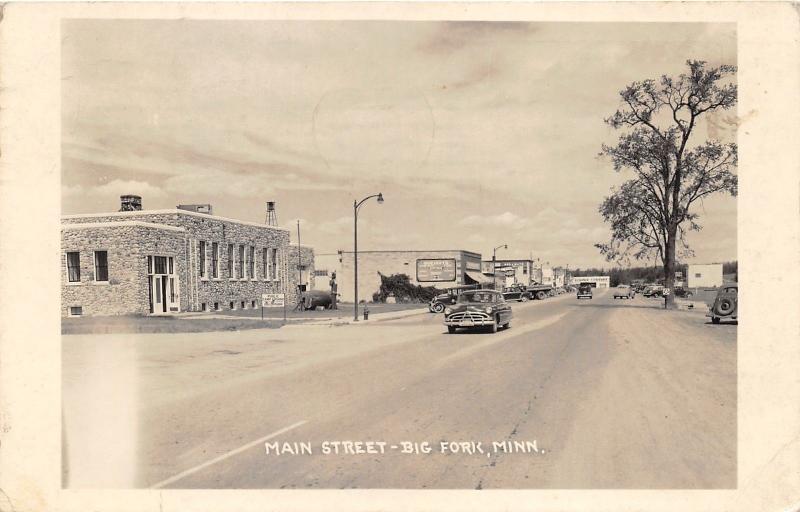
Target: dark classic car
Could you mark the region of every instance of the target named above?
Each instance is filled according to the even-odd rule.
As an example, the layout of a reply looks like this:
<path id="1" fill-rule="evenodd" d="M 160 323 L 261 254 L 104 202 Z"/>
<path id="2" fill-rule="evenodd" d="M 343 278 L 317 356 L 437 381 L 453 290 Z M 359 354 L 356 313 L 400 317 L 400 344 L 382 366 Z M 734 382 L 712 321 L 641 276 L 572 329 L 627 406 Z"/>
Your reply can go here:
<path id="1" fill-rule="evenodd" d="M 444 322 L 450 334 L 455 333 L 457 328 L 461 327 L 468 328 L 488 326 L 495 333 L 500 327 L 509 328 L 512 313 L 510 305 L 506 302 L 501 293 L 493 290 L 476 290 L 464 292 L 460 294 L 455 305 L 446 308 Z"/>
<path id="2" fill-rule="evenodd" d="M 709 312 L 706 316 L 711 318 L 713 324 L 718 324 L 723 319 L 727 319 L 738 320 L 738 283 L 731 285 L 725 285 L 719 289 L 713 304 L 709 308 Z"/>
<path id="3" fill-rule="evenodd" d="M 478 285 L 466 285 L 466 286 L 450 288 L 444 293 L 435 296 L 429 303 L 429 311 L 433 313 L 442 313 L 445 309 L 448 306 L 456 303 L 459 294 L 467 290 L 473 290 L 478 288 Z"/>
<path id="4" fill-rule="evenodd" d="M 519 284 L 515 284 L 511 286 L 503 289 L 503 293 L 502 294 L 505 300 L 523 301 L 522 302 L 530 300 L 534 298 L 533 292 L 528 290 L 526 286 Z"/>
<path id="5" fill-rule="evenodd" d="M 655 298 L 663 296 L 663 292 L 664 288 L 660 285 L 648 285 L 644 290 L 642 294 L 645 297 Z"/>
<path id="6" fill-rule="evenodd" d="M 685 288 L 681 287 L 674 287 L 673 292 L 676 297 L 685 298 L 689 298 L 693 297 L 693 292 Z"/>
<path id="7" fill-rule="evenodd" d="M 582 283 L 578 286 L 577 295 L 576 293 L 577 299 L 586 298 L 592 299 L 592 288 L 591 284 L 586 283 Z"/>

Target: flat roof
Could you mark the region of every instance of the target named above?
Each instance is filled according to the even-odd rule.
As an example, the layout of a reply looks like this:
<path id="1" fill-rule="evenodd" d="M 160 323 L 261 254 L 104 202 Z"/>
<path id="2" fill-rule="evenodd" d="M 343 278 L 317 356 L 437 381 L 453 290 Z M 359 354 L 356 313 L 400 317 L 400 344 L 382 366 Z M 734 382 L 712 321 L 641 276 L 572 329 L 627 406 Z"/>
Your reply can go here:
<path id="1" fill-rule="evenodd" d="M 69 230 L 82 229 L 99 228 L 128 227 L 140 227 L 177 232 L 185 232 L 185 228 L 162 224 L 137 221 L 121 221 L 117 222 L 82 223 L 70 224 L 63 224 L 61 227 L 62 230 Z"/>
<path id="2" fill-rule="evenodd" d="M 290 229 L 276 226 L 270 226 L 265 224 L 239 220 L 208 214 L 189 211 L 175 208 L 177 209 L 145 210 L 82 214 L 62 215 L 60 219 L 74 219 L 89 218 L 112 217 L 131 217 L 140 215 L 157 214 L 174 214 L 192 216 L 200 218 L 212 219 L 220 221 L 231 222 L 239 224 L 290 232 Z"/>

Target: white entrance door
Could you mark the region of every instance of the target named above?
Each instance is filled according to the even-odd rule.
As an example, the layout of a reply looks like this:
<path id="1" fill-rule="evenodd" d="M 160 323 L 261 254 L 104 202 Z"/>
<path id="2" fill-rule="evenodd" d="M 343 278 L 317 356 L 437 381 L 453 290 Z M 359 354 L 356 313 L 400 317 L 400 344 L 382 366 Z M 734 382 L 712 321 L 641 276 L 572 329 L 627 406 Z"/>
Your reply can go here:
<path id="1" fill-rule="evenodd" d="M 166 256 L 148 256 L 148 275 L 150 298 L 150 313 L 156 315 L 160 315 L 178 312 L 179 308 L 178 283 L 174 271 L 174 258 Z"/>

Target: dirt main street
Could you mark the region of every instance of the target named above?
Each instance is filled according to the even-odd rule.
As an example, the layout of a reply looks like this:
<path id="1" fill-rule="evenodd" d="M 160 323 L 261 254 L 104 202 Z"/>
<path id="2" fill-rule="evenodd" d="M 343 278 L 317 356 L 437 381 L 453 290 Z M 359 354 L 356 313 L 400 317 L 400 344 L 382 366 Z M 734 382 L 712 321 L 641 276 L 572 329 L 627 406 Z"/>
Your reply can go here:
<path id="1" fill-rule="evenodd" d="M 610 293 L 598 293 L 592 301 L 577 301 L 573 295 L 513 305 L 515 317 L 508 331 L 447 334 L 439 315 L 425 314 L 390 321 L 340 326 L 291 326 L 275 329 L 209 333 L 63 336 L 64 398 L 68 467 L 64 468 L 68 487 L 289 488 L 731 488 L 736 486 L 736 325 L 711 325 L 701 312 L 663 311 L 656 299 L 613 300 Z M 279 447 L 266 454 L 265 443 Z M 385 443 L 381 454 L 374 443 Z"/>

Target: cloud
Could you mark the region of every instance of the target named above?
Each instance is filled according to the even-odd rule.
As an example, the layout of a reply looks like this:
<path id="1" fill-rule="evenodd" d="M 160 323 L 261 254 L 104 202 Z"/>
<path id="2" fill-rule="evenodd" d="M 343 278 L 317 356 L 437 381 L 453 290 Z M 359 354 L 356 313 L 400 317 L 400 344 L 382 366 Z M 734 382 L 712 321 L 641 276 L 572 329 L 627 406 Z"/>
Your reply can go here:
<path id="1" fill-rule="evenodd" d="M 458 224 L 467 227 L 492 227 L 496 226 L 517 229 L 521 229 L 530 226 L 530 220 L 519 216 L 511 212 L 507 211 L 500 214 L 491 216 L 471 215 L 463 218 Z"/>
<path id="2" fill-rule="evenodd" d="M 115 196 L 119 196 L 127 194 L 132 194 L 146 198 L 161 198 L 167 195 L 163 188 L 144 181 L 130 180 L 112 180 L 107 183 L 94 187 L 89 187 L 88 193 L 101 197 Z M 74 187 L 79 189 L 83 187 Z"/>
<path id="3" fill-rule="evenodd" d="M 223 171 L 206 170 L 172 176 L 165 181 L 165 187 L 171 190 L 177 196 L 193 197 L 195 201 L 201 198 L 213 198 L 221 196 L 227 196 L 237 198 L 262 198 L 274 195 L 274 187 L 270 180 L 263 176 L 251 175 L 245 175 Z"/>
<path id="4" fill-rule="evenodd" d="M 526 34 L 531 33 L 535 30 L 532 23 L 524 22 L 459 21 L 453 21 L 437 24 L 438 28 L 434 35 L 423 43 L 417 48 L 424 53 L 448 53 L 466 48 L 467 46 L 484 44 L 486 39 L 493 39 L 506 34 Z"/>

